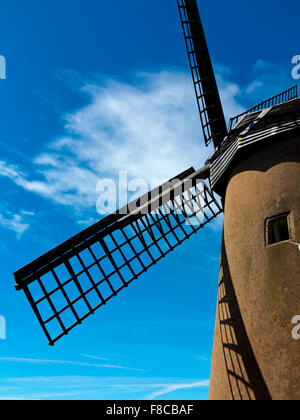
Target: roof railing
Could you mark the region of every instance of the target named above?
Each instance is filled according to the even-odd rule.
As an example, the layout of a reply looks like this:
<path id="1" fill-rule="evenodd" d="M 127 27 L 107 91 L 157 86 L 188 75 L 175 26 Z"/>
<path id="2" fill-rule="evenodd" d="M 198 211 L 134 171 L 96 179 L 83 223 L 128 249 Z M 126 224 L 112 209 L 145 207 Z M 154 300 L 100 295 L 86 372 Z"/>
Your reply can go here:
<path id="1" fill-rule="evenodd" d="M 257 105 L 249 110 L 238 115 L 230 119 L 229 129 L 229 133 L 231 131 L 233 127 L 237 124 L 242 117 L 249 114 L 268 108 L 275 106 L 294 99 L 298 98 L 298 86 L 296 85 L 291 88 L 262 102 Z"/>

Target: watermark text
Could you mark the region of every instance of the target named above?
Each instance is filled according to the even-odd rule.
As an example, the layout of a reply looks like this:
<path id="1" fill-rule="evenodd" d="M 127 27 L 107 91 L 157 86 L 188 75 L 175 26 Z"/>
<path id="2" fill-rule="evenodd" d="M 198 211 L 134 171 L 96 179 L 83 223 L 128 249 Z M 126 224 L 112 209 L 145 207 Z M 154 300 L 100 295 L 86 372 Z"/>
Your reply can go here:
<path id="1" fill-rule="evenodd" d="M 292 338 L 295 340 L 300 340 L 300 315 L 295 315 L 292 320 L 292 324 L 296 326 L 292 329 Z"/>
<path id="2" fill-rule="evenodd" d="M 117 213 L 125 216 L 129 214 L 140 214 L 159 213 L 163 210 L 164 214 L 169 214 L 174 213 L 183 215 L 191 225 L 202 223 L 199 218 L 203 216 L 203 208 L 205 205 L 205 200 L 203 194 L 203 187 L 204 181 L 201 179 L 195 179 L 187 178 L 183 180 L 179 179 L 174 179 L 167 182 L 157 179 L 152 179 L 150 185 L 145 179 L 139 178 L 129 180 L 128 175 L 126 171 L 121 171 L 117 182 L 112 179 L 103 179 L 98 182 L 96 190 L 99 195 L 96 206 L 98 214 L 103 216 Z M 198 217 L 194 217 L 197 213 Z"/>
<path id="3" fill-rule="evenodd" d="M 1 80 L 5 80 L 6 78 L 6 58 L 2 55 L 0 55 L 0 78 Z"/>
<path id="4" fill-rule="evenodd" d="M 294 66 L 292 70 L 292 76 L 294 80 L 299 80 L 300 78 L 300 55 L 295 55 L 292 59 L 292 63 Z"/>
<path id="5" fill-rule="evenodd" d="M 1 316 L 0 317 L 0 340 L 5 340 L 6 338 L 6 321 L 5 317 Z"/>

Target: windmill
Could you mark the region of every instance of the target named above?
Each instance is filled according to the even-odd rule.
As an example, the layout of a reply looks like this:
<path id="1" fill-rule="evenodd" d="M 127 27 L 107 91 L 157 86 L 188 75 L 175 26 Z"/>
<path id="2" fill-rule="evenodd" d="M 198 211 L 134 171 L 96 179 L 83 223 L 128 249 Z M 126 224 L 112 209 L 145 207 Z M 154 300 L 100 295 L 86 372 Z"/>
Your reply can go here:
<path id="1" fill-rule="evenodd" d="M 296 86 L 259 104 L 240 115 L 233 117 L 227 126 L 196 0 L 177 0 L 198 106 L 205 145 L 214 144 L 214 153 L 208 159 L 205 167 L 199 170 L 191 168 L 70 239 L 15 273 L 16 288 L 24 292 L 51 346 L 91 315 L 180 245 L 224 212 L 224 226 L 210 392 L 210 399 L 299 399 L 300 368 L 299 363 L 299 342 L 292 340 L 289 327 L 293 316 L 298 313 L 299 291 L 299 250 L 294 244 L 300 242 L 300 196 L 299 192 L 300 164 L 299 144 L 300 106 Z"/>

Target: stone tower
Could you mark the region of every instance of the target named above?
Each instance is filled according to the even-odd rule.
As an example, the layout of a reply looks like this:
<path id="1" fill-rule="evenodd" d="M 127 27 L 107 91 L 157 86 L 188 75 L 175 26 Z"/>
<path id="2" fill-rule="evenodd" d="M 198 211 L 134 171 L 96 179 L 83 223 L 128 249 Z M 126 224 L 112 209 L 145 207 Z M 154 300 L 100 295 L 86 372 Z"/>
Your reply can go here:
<path id="1" fill-rule="evenodd" d="M 223 153 L 212 158 L 212 183 L 224 200 L 224 228 L 213 353 L 210 395 L 210 400 L 300 400 L 300 340 L 292 339 L 293 317 L 300 314 L 300 254 L 298 245 L 300 241 L 300 100 L 296 99 L 246 116 L 237 125 L 233 131 L 233 137 Z"/>

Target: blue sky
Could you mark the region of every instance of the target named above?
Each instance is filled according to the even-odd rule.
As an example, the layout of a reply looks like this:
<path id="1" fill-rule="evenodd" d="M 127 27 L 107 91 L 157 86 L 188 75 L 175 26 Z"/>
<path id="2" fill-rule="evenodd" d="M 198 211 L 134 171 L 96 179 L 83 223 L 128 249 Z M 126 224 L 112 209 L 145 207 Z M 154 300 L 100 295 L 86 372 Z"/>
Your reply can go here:
<path id="1" fill-rule="evenodd" d="M 0 340 L 0 399 L 65 399 L 207 399 L 215 313 L 222 221 L 215 223 L 187 243 L 71 334 L 53 349 L 49 347 L 23 295 L 15 292 L 12 273 L 16 270 L 96 220 L 97 181 L 104 177 L 117 178 L 119 170 L 128 170 L 128 178 L 169 178 L 190 166 L 201 167 L 210 151 L 203 147 L 197 109 L 175 0 L 127 1 L 72 0 L 32 1 L 12 0 L 2 4 L 0 21 L 0 52 L 7 60 L 7 80 L 0 80 L 1 101 L 0 162 L 0 256 L 1 262 L 0 313 L 7 321 L 7 340 Z M 300 2 L 272 0 L 244 2 L 231 0 L 199 3 L 227 118 L 296 83 L 291 77 L 292 57 L 300 54 L 298 24 Z"/>

